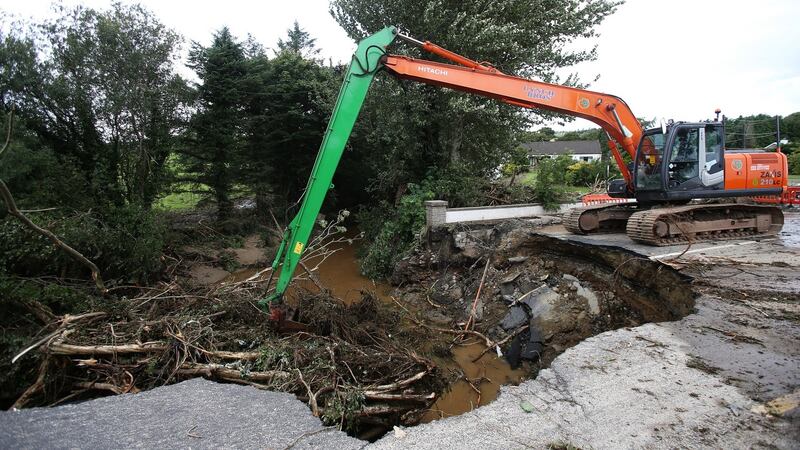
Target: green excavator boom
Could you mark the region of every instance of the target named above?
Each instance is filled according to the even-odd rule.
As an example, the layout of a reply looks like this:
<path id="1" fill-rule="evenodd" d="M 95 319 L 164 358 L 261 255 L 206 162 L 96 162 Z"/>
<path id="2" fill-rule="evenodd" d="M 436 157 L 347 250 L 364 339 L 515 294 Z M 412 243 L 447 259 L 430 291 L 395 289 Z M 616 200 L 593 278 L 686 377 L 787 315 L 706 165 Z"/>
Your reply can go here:
<path id="1" fill-rule="evenodd" d="M 318 153 L 297 214 L 285 230 L 283 237 L 272 265 L 272 275 L 280 269 L 280 274 L 274 292 L 261 302 L 262 307 L 268 307 L 271 303 L 280 302 L 291 280 L 304 252 L 327 192 L 332 188 L 332 180 L 354 125 L 375 75 L 382 65 L 381 57 L 386 54 L 386 47 L 392 43 L 397 35 L 396 27 L 387 27 L 361 41 L 354 54 L 346 74 Z"/>

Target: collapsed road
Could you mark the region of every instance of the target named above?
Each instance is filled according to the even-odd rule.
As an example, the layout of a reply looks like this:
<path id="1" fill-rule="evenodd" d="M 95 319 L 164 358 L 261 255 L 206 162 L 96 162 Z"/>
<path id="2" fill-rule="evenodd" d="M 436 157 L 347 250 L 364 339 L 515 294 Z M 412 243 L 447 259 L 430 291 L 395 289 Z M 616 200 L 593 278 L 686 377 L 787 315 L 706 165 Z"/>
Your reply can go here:
<path id="1" fill-rule="evenodd" d="M 664 262 L 693 278 L 694 308 L 670 317 L 652 318 L 659 323 L 616 323 L 609 329 L 556 352 L 535 379 L 502 388 L 497 400 L 465 414 L 391 432 L 372 445 L 378 448 L 506 448 L 541 447 L 566 448 L 673 447 L 795 448 L 800 440 L 798 404 L 800 380 L 800 308 L 798 304 L 800 253 L 794 233 L 800 221 L 798 213 L 787 213 L 786 234 L 770 240 L 750 240 L 669 248 L 644 249 L 615 240 L 615 235 L 570 238 L 566 241 L 558 225 L 537 230 L 569 245 L 568 240 L 598 246 L 626 246 L 643 260 Z M 138 394 L 112 397 L 49 409 L 36 409 L 0 413 L 3 447 L 92 447 L 96 436 L 109 436 L 125 446 L 184 448 L 189 447 L 294 447 L 339 448 L 364 445 L 333 429 L 323 428 L 299 400 L 274 397 L 246 386 L 224 385 L 224 395 L 214 395 L 208 383 L 195 380 Z M 254 416 L 269 423 L 271 413 L 287 418 L 298 427 L 232 427 Z M 552 286 L 562 291 L 576 281 L 561 275 Z M 152 409 L 148 404 L 161 396 L 170 399 L 166 406 Z M 209 404 L 210 415 L 198 414 L 197 405 Z M 588 298 L 585 306 L 588 315 L 594 307 Z M 512 266 L 529 264 L 517 258 Z M 57 424 L 68 424 L 69 433 Z M 590 287 L 580 276 L 582 288 Z M 577 286 L 569 295 L 579 296 Z"/>

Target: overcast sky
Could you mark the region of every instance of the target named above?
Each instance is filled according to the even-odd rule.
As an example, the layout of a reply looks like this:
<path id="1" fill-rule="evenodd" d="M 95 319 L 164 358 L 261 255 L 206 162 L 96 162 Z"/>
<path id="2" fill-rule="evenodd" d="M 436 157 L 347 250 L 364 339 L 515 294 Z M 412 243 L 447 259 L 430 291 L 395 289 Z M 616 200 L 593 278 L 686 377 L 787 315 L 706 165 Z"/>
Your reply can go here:
<path id="1" fill-rule="evenodd" d="M 617 95 L 624 98 L 638 117 L 695 120 L 711 118 L 717 106 L 730 116 L 760 113 L 786 115 L 800 110 L 800 0 L 739 0 L 629 0 L 598 28 L 600 37 L 585 45 L 598 45 L 598 60 L 568 69 L 579 73 L 583 80 L 590 80 L 599 74 L 600 78 L 591 89 Z M 182 34 L 188 40 L 208 44 L 214 31 L 227 24 L 239 38 L 251 34 L 266 47 L 273 47 L 295 19 L 316 38 L 323 57 L 347 62 L 355 45 L 328 13 L 328 0 L 259 1 L 223 0 L 142 0 L 165 24 Z M 0 0 L 0 9 L 18 16 L 40 18 L 50 15 L 50 2 L 37 0 Z M 104 8 L 111 3 L 107 0 L 65 0 L 66 5 L 81 3 L 91 7 Z M 563 129 L 585 128 L 593 124 L 579 120 Z M 466 55 L 480 61 L 481 55 Z M 417 36 L 422 39 L 436 39 L 429 36 Z"/>

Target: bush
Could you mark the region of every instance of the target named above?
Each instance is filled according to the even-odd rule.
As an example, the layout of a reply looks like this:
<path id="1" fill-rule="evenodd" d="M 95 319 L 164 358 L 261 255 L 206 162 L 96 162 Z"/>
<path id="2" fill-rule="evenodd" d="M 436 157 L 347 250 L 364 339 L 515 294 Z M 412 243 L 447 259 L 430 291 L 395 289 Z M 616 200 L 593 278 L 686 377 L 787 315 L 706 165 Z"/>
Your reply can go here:
<path id="1" fill-rule="evenodd" d="M 418 236 L 425 228 L 425 214 L 424 201 L 435 199 L 446 199 L 452 207 L 472 206 L 485 203 L 489 184 L 486 178 L 470 175 L 466 168 L 457 166 L 437 175 L 432 173 L 419 184 L 408 184 L 406 193 L 394 204 L 385 201 L 374 207 L 362 210 L 357 216 L 360 228 L 365 234 L 365 241 L 371 243 L 363 249 L 360 263 L 362 274 L 374 279 L 387 277 L 391 273 L 396 263 L 412 249 Z"/>
<path id="2" fill-rule="evenodd" d="M 109 207 L 102 212 L 93 211 L 66 216 L 52 213 L 38 213 L 29 215 L 33 221 L 55 233 L 66 243 L 94 262 L 105 279 L 123 278 L 127 281 L 146 281 L 162 268 L 160 258 L 162 253 L 164 228 L 155 212 L 132 205 Z M 0 222 L 0 242 L 4 242 L 4 249 L 0 256 L 0 270 L 26 276 L 53 275 L 87 278 L 88 271 L 47 239 L 23 226 L 15 217 L 5 217 Z"/>
<path id="3" fill-rule="evenodd" d="M 788 156 L 788 160 L 789 172 L 792 175 L 800 175 L 800 148 Z"/>
<path id="4" fill-rule="evenodd" d="M 360 262 L 361 272 L 366 276 L 373 279 L 383 278 L 391 274 L 395 264 L 414 246 L 416 235 L 425 227 L 425 214 L 424 201 L 434 199 L 434 192 L 422 186 L 410 184 L 408 194 L 402 196 L 395 208 L 384 201 L 381 206 L 362 211 L 357 217 L 361 228 L 370 243 Z"/>
<path id="5" fill-rule="evenodd" d="M 567 169 L 572 160 L 568 155 L 563 155 L 554 159 L 545 158 L 539 161 L 536 168 L 536 175 L 534 183 L 534 192 L 535 200 L 540 203 L 545 209 L 550 210 L 557 208 L 558 204 L 564 199 L 566 192 L 565 188 Z"/>
<path id="6" fill-rule="evenodd" d="M 575 186 L 591 186 L 598 182 L 603 182 L 620 176 L 619 172 L 614 165 L 607 175 L 606 169 L 608 164 L 599 160 L 589 162 L 577 162 L 567 167 L 567 171 L 566 180 L 568 184 Z"/>

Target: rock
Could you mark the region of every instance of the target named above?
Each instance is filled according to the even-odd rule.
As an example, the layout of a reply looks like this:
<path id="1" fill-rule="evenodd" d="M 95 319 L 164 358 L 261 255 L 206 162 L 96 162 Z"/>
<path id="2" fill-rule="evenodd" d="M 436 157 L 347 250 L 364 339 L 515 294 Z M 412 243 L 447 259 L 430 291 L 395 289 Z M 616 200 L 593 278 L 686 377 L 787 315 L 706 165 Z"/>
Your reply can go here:
<path id="1" fill-rule="evenodd" d="M 596 315 L 600 313 L 599 302 L 596 294 L 592 290 L 585 288 L 578 282 L 574 280 L 573 285 L 576 289 L 577 296 L 584 298 L 587 302 L 590 310 L 593 315 Z"/>
<path id="2" fill-rule="evenodd" d="M 558 217 L 552 216 L 542 216 L 526 220 L 534 227 L 542 227 L 550 225 L 562 223 L 562 219 Z"/>
<path id="3" fill-rule="evenodd" d="M 449 324 L 451 321 L 451 319 L 443 314 L 436 310 L 430 310 L 424 313 L 425 319 L 431 322 L 438 324 Z"/>
<path id="4" fill-rule="evenodd" d="M 517 281 L 517 286 L 521 292 L 529 292 L 537 287 L 540 283 L 532 281 L 529 277 L 520 277 Z"/>
<path id="5" fill-rule="evenodd" d="M 483 317 L 483 313 L 484 307 L 482 299 L 479 299 L 477 302 L 475 312 L 475 321 L 481 321 Z M 466 303 L 465 308 L 465 313 L 468 317 L 471 313 L 472 309 L 472 301 Z"/>
<path id="6" fill-rule="evenodd" d="M 516 272 L 516 273 L 510 275 L 505 278 L 501 281 L 501 284 L 510 284 L 514 282 L 520 275 L 521 274 L 520 272 Z"/>
<path id="7" fill-rule="evenodd" d="M 476 259 L 481 256 L 484 252 L 483 248 L 486 246 L 486 242 L 490 237 L 491 233 L 491 229 L 487 229 L 483 230 L 464 231 L 453 234 L 453 242 L 456 249 L 460 251 L 463 256 L 470 259 Z"/>
<path id="8" fill-rule="evenodd" d="M 562 277 L 565 280 L 570 281 L 577 282 L 580 280 L 574 276 L 570 274 L 563 274 Z"/>
<path id="9" fill-rule="evenodd" d="M 523 307 L 517 305 L 511 307 L 506 315 L 501 322 L 500 325 L 504 330 L 508 331 L 517 328 L 522 325 L 529 320 L 529 316 L 525 311 Z"/>
<path id="10" fill-rule="evenodd" d="M 516 257 L 512 257 L 508 258 L 508 262 L 514 264 L 524 262 L 528 260 L 530 256 L 514 256 Z"/>
<path id="11" fill-rule="evenodd" d="M 559 295 L 547 285 L 543 285 L 529 292 L 521 299 L 521 303 L 526 304 L 531 312 L 531 316 L 535 317 L 546 314 L 550 311 L 555 301 L 559 299 Z"/>
<path id="12" fill-rule="evenodd" d="M 401 428 L 397 426 L 394 426 L 393 429 L 394 437 L 397 439 L 403 439 L 407 436 L 407 432 Z"/>
<path id="13" fill-rule="evenodd" d="M 512 295 L 502 295 L 501 297 L 503 301 L 510 304 L 514 302 L 517 299 Z"/>
<path id="14" fill-rule="evenodd" d="M 501 295 L 505 295 L 512 296 L 513 298 L 513 294 L 517 291 L 516 286 L 512 283 L 506 283 L 504 284 L 500 284 L 500 291 Z"/>
<path id="15" fill-rule="evenodd" d="M 540 342 L 531 342 L 531 339 L 527 332 L 517 336 L 513 340 L 506 355 L 507 360 L 512 369 L 518 368 L 521 360 L 537 360 L 540 358 L 543 348 L 543 344 Z"/>

